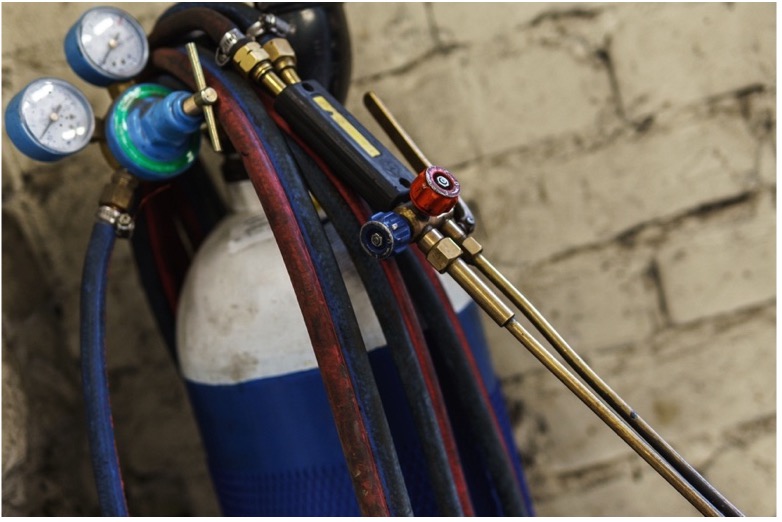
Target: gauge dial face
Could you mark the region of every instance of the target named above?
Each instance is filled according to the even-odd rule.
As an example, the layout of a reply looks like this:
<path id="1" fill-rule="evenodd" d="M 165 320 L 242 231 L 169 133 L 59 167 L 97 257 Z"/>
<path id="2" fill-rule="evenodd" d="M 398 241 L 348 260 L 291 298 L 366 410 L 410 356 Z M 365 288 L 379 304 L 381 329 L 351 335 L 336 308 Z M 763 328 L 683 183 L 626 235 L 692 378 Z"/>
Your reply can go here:
<path id="1" fill-rule="evenodd" d="M 143 29 L 133 17 L 121 10 L 109 7 L 97 7 L 85 13 L 79 23 L 78 43 L 82 52 L 91 65 L 104 74 L 119 80 L 129 79 L 140 73 L 145 66 L 148 58 L 148 43 Z"/>
<path id="2" fill-rule="evenodd" d="M 45 149 L 58 154 L 67 154 L 75 152 L 87 145 L 93 134 L 95 125 L 94 113 L 88 101 L 80 91 L 65 81 L 52 78 L 43 78 L 33 82 L 25 89 L 20 106 L 20 114 L 23 125 L 33 140 Z"/>

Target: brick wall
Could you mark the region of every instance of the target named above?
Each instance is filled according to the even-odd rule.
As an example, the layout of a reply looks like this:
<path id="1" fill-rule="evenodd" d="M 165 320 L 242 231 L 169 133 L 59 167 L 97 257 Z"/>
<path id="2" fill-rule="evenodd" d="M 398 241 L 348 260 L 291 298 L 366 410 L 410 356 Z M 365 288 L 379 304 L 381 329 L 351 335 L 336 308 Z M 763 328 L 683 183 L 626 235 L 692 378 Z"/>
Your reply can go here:
<path id="1" fill-rule="evenodd" d="M 369 118 L 359 101 L 364 90 L 376 90 L 433 160 L 454 170 L 479 219 L 478 236 L 492 260 L 532 299 L 587 361 L 696 467 L 748 515 L 775 514 L 775 112 L 775 5 L 767 4 L 434 4 L 348 4 L 354 50 L 354 81 L 348 105 L 365 123 Z M 108 171 L 94 148 L 53 166 L 33 162 L 15 152 L 3 135 L 3 514 L 95 514 L 96 510 L 78 387 L 78 283 L 92 205 Z M 691 515 L 695 511 L 506 334 L 487 322 L 495 362 L 503 383 L 540 515 Z M 127 245 L 120 244 L 113 260 L 108 319 L 110 366 L 119 447 L 132 513 L 139 515 L 217 514 L 197 436 L 183 392 L 140 291 Z M 48 73 L 81 83 L 68 70 L 61 52 L 62 37 L 86 4 L 2 4 L 3 107 L 25 82 Z M 149 30 L 162 4 L 125 5 Z M 109 104 L 106 94 L 86 88 L 99 113 Z"/>

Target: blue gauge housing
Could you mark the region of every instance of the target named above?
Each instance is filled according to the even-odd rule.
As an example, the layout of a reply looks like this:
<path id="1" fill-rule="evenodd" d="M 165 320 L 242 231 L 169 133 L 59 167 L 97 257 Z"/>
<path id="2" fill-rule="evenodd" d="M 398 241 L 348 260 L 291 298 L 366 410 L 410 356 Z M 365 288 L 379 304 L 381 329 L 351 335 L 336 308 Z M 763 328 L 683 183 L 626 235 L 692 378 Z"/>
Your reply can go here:
<path id="1" fill-rule="evenodd" d="M 91 9 L 84 13 L 70 29 L 66 35 L 64 42 L 64 47 L 66 59 L 72 70 L 83 80 L 96 86 L 105 87 L 113 83 L 129 80 L 141 71 L 146 63 L 149 51 L 144 31 L 135 19 L 127 13 L 117 8 L 104 6 Z M 97 10 L 104 10 L 122 18 L 138 33 L 140 38 L 144 38 L 143 53 L 141 60 L 141 65 L 136 73 L 130 76 L 116 75 L 103 68 L 89 57 L 82 44 L 82 31 L 84 19 Z"/>
<path id="2" fill-rule="evenodd" d="M 67 33 L 64 43 L 64 48 L 67 61 L 73 71 L 83 80 L 95 86 L 104 87 L 120 80 L 111 77 L 97 69 L 91 62 L 83 52 L 79 41 L 80 23 L 77 22 Z"/>
<path id="3" fill-rule="evenodd" d="M 23 122 L 21 111 L 21 103 L 23 96 L 24 90 L 14 96 L 8 105 L 5 112 L 5 128 L 9 137 L 18 150 L 27 156 L 35 160 L 43 162 L 54 162 L 68 155 L 49 150 L 39 143 L 32 135 Z"/>
<path id="4" fill-rule="evenodd" d="M 200 126 L 203 120 L 202 116 L 190 116 L 183 111 L 182 104 L 191 94 L 184 91 L 173 91 L 157 84 L 139 84 L 125 91 L 114 103 L 106 120 L 106 139 L 109 149 L 119 163 L 131 173 L 142 179 L 150 181 L 161 181 L 177 176 L 189 168 L 197 157 L 200 146 Z"/>
<path id="5" fill-rule="evenodd" d="M 78 89 L 64 81 L 52 78 L 42 78 L 32 82 L 13 97 L 6 108 L 4 116 L 4 124 L 6 132 L 16 148 L 25 155 L 35 160 L 43 162 L 54 162 L 80 151 L 90 140 L 86 139 L 84 145 L 75 150 L 59 151 L 52 149 L 41 143 L 31 132 L 25 122 L 22 107 L 24 97 L 29 88 L 36 83 L 46 81 L 54 81 L 68 86 L 79 99 L 85 109 L 89 111 L 88 116 L 94 122 L 94 116 L 90 105 L 86 98 Z M 88 132 L 90 138 L 94 129 L 94 124 L 90 124 Z"/>

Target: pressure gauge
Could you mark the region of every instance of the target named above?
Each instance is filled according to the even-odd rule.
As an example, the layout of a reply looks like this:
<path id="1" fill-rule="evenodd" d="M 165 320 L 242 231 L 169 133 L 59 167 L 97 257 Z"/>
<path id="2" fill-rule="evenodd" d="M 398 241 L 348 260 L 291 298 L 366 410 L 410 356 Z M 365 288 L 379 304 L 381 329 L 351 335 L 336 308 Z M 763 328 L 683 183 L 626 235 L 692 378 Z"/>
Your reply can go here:
<path id="1" fill-rule="evenodd" d="M 131 79 L 140 73 L 145 67 L 149 54 L 148 42 L 144 30 L 132 16 L 122 10 L 112 7 L 103 6 L 91 9 L 84 13 L 66 35 L 65 44 L 66 59 L 73 70 L 84 80 L 98 86 L 106 86 L 112 83 Z"/>
<path id="2" fill-rule="evenodd" d="M 78 89 L 67 82 L 56 78 L 42 78 L 32 82 L 12 99 L 6 109 L 5 122 L 7 133 L 16 147 L 27 156 L 40 161 L 55 161 L 81 150 L 89 143 L 95 128 L 95 117 L 91 106 L 86 98 Z"/>

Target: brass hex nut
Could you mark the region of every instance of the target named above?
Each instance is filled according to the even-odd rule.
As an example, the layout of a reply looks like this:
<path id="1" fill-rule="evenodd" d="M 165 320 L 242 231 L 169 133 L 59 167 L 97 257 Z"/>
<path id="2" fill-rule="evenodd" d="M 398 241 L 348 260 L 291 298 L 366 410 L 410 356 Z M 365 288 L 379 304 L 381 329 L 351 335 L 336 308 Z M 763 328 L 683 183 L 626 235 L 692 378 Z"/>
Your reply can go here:
<path id="1" fill-rule="evenodd" d="M 462 250 L 451 238 L 442 238 L 427 254 L 427 260 L 438 272 L 443 273 L 453 261 L 460 257 Z"/>
<path id="2" fill-rule="evenodd" d="M 281 38 L 273 38 L 264 44 L 263 48 L 268 54 L 272 62 L 276 64 L 281 59 L 289 59 L 294 65 L 296 62 L 296 54 L 294 50 L 287 39 Z"/>
<path id="3" fill-rule="evenodd" d="M 239 48 L 234 54 L 232 58 L 233 63 L 243 75 L 250 76 L 251 72 L 261 63 L 270 60 L 269 54 L 256 42 L 252 41 Z"/>
<path id="4" fill-rule="evenodd" d="M 126 211 L 131 208 L 135 195 L 135 191 L 138 185 L 138 181 L 135 177 L 123 170 L 119 170 L 114 173 L 110 182 L 104 186 L 99 201 L 101 205 L 106 205 Z"/>
<path id="5" fill-rule="evenodd" d="M 463 250 L 467 253 L 469 257 L 474 257 L 482 252 L 482 245 L 476 240 L 472 237 L 468 237 L 464 239 L 461 245 Z"/>

